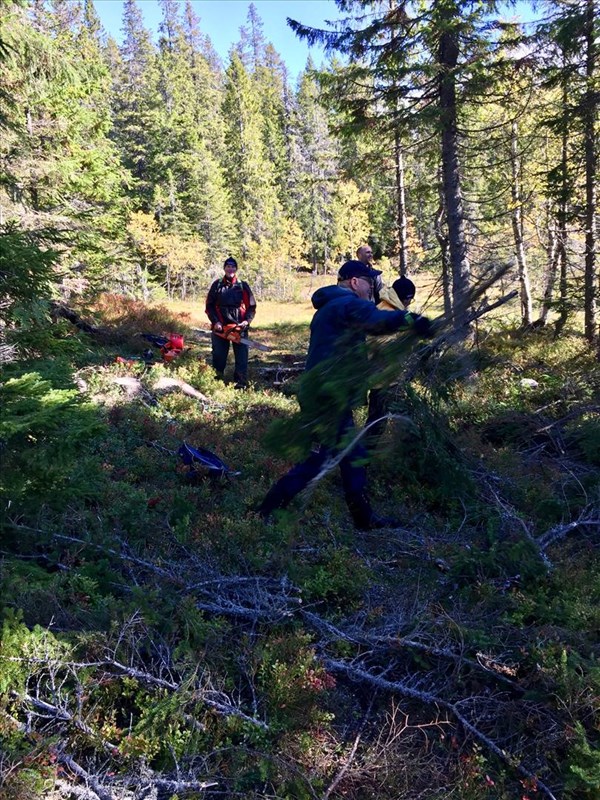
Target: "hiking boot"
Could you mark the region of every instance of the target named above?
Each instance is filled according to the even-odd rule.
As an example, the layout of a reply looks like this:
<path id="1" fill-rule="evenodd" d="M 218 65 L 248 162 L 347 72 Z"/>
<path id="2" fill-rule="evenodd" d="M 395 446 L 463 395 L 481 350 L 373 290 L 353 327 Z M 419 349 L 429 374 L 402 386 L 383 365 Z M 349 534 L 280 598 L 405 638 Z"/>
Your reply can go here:
<path id="1" fill-rule="evenodd" d="M 355 495 L 346 495 L 346 501 L 356 529 L 365 531 L 389 527 L 400 527 L 400 522 L 394 518 L 381 516 L 374 512 L 365 491 Z"/>
<path id="2" fill-rule="evenodd" d="M 354 523 L 357 530 L 366 531 L 387 528 L 395 528 L 400 527 L 400 521 L 392 517 L 382 516 L 372 512 L 369 517 L 353 517 Z"/>

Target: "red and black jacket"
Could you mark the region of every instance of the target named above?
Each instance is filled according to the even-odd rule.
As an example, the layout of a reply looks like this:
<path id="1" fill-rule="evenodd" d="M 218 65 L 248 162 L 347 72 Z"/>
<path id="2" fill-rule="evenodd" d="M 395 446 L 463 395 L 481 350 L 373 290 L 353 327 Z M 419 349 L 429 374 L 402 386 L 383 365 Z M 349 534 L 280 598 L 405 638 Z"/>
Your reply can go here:
<path id="1" fill-rule="evenodd" d="M 256 301 L 248 284 L 244 281 L 238 281 L 236 275 L 231 279 L 225 276 L 219 279 L 212 284 L 209 290 L 206 303 L 206 313 L 212 324 L 219 322 L 223 325 L 234 323 L 238 324 L 244 321 L 251 322 L 256 314 Z"/>

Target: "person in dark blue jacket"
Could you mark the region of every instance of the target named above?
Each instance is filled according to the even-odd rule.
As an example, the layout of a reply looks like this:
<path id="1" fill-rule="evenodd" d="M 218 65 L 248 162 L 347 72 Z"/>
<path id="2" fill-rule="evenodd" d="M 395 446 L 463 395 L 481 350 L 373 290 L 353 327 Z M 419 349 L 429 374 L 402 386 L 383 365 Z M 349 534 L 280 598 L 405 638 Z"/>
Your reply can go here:
<path id="1" fill-rule="evenodd" d="M 258 511 L 266 519 L 276 510 L 284 508 L 316 477 L 327 460 L 336 456 L 343 440 L 350 438 L 354 427 L 352 409 L 364 401 L 364 379 L 369 369 L 365 342 L 367 334 L 388 334 L 411 327 L 423 335 L 429 334 L 430 324 L 426 318 L 400 310 L 391 312 L 378 310 L 372 299 L 374 281 L 382 273 L 357 260 L 345 262 L 338 274 L 338 284 L 321 288 L 313 294 L 312 303 L 316 310 L 310 326 L 310 338 L 306 366 L 298 398 L 303 411 L 331 378 L 345 373 L 354 379 L 343 385 L 342 397 L 336 387 L 332 395 L 323 394 L 319 419 L 314 419 L 310 427 L 318 440 L 307 459 L 296 465 L 269 490 Z M 368 499 L 365 462 L 366 452 L 359 442 L 339 463 L 346 502 L 357 529 L 368 530 L 392 525 L 395 521 L 375 514 Z M 322 421 L 330 422 L 334 413 L 333 431 Z"/>

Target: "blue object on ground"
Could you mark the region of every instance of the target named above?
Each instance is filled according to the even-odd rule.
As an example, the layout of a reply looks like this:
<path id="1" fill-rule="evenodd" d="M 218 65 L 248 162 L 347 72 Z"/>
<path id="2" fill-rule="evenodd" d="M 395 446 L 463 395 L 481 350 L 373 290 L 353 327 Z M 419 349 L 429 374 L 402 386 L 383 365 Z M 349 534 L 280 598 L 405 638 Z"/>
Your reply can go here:
<path id="1" fill-rule="evenodd" d="M 188 466 L 193 470 L 198 466 L 204 467 L 213 473 L 217 473 L 221 476 L 239 475 L 241 472 L 231 470 L 219 457 L 210 451 L 204 448 L 196 448 L 191 446 L 184 442 L 180 447 L 177 454 L 182 458 L 184 464 Z"/>

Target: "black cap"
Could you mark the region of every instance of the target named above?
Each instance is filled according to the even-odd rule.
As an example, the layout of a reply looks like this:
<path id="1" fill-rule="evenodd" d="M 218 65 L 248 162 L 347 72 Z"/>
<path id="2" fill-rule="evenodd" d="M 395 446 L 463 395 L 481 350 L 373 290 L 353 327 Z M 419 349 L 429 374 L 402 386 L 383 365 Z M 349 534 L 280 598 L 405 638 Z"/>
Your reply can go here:
<path id="1" fill-rule="evenodd" d="M 236 260 L 232 257 L 230 255 L 225 261 L 223 266 L 232 266 L 236 268 L 237 270 L 238 265 Z"/>
<path id="2" fill-rule="evenodd" d="M 415 284 L 409 279 L 405 277 L 401 277 L 392 284 L 392 287 L 401 301 L 407 300 L 411 300 L 415 297 L 416 289 Z"/>
<path id="3" fill-rule="evenodd" d="M 366 278 L 370 280 L 374 280 L 378 276 L 382 274 L 381 271 L 375 270 L 362 262 L 357 260 L 350 260 L 343 264 L 338 273 L 338 281 L 344 281 L 355 277 L 360 278 Z"/>

